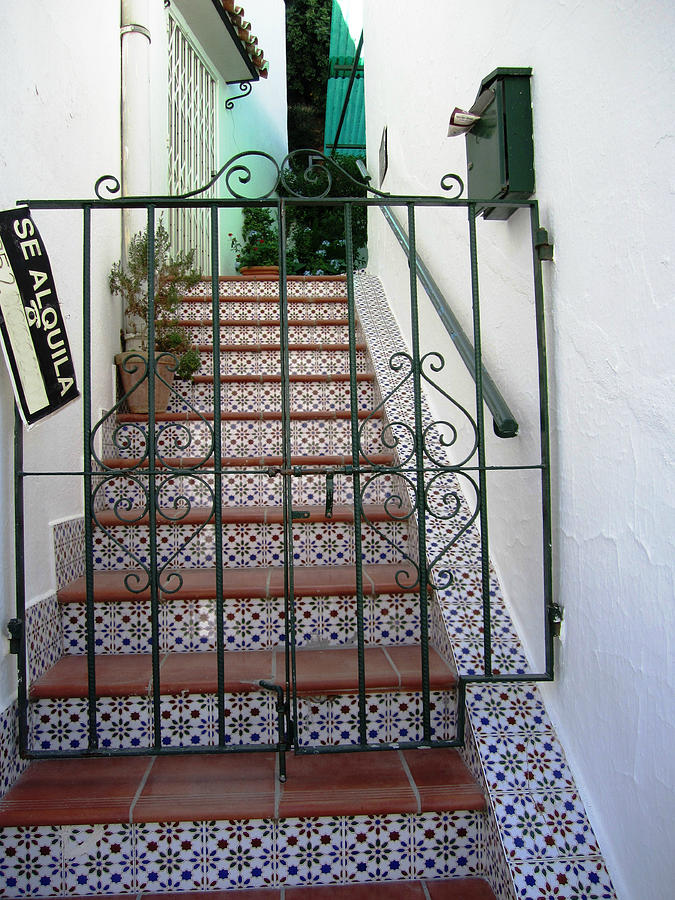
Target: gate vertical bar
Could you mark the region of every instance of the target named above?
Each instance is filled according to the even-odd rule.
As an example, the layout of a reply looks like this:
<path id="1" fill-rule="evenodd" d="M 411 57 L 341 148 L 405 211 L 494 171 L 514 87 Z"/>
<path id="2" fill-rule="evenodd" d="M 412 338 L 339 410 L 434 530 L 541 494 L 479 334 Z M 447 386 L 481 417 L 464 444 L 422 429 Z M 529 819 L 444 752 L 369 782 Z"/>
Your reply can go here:
<path id="1" fill-rule="evenodd" d="M 416 479 L 419 565 L 421 665 L 422 673 L 423 725 L 424 741 L 428 743 L 431 739 L 428 628 L 428 581 L 426 539 L 426 492 L 424 462 L 424 432 L 422 414 L 420 344 L 419 337 L 419 318 L 417 288 L 417 265 L 414 203 L 407 204 L 410 253 L 409 257 L 413 379 L 414 391 Z"/>
<path id="2" fill-rule="evenodd" d="M 159 638 L 159 595 L 158 576 L 156 502 L 156 473 L 157 461 L 156 457 L 155 378 L 155 256 L 155 207 L 150 203 L 147 208 L 148 300 L 148 414 L 147 437 L 148 467 L 148 503 L 150 555 L 149 576 L 152 646 L 152 682 L 154 737 L 155 748 L 161 747 L 161 704 Z"/>
<path id="3" fill-rule="evenodd" d="M 488 527 L 487 510 L 487 493 L 483 393 L 483 379 L 478 271 L 476 227 L 476 204 L 470 203 L 468 208 L 471 278 L 475 367 L 476 424 L 478 431 L 478 446 L 480 510 L 481 559 L 484 637 L 484 669 L 486 675 L 492 676 L 491 617 Z"/>
<path id="4" fill-rule="evenodd" d="M 219 239 L 218 207 L 212 206 L 210 211 L 211 229 L 211 268 L 213 357 L 212 361 L 214 410 L 213 435 L 214 473 L 214 509 L 216 604 L 217 660 L 217 671 L 218 743 L 223 747 L 225 743 L 225 707 L 223 591 L 222 501 L 222 440 L 220 352 Z"/>
<path id="5" fill-rule="evenodd" d="M 25 595 L 25 555 L 24 490 L 23 422 L 18 407 L 15 403 L 14 430 L 14 470 L 15 474 L 14 493 L 15 515 L 15 577 L 16 617 L 19 623 L 20 633 L 17 662 L 19 751 L 21 755 L 26 752 L 28 744 L 28 733 L 27 710 L 28 699 L 26 640 L 27 642 Z"/>
<path id="6" fill-rule="evenodd" d="M 356 325 L 354 287 L 352 209 L 351 203 L 346 203 L 344 209 L 348 313 L 349 368 L 351 432 L 353 480 L 354 524 L 357 608 L 358 695 L 359 725 L 359 740 L 362 745 L 367 745 L 366 699 L 365 688 L 365 657 L 364 612 L 362 558 L 361 498 L 358 396 L 356 345 Z"/>
<path id="7" fill-rule="evenodd" d="M 95 653 L 95 622 L 92 519 L 91 403 L 91 208 L 86 205 L 83 209 L 83 393 L 83 430 L 84 444 L 83 449 L 84 513 L 86 608 L 86 640 L 88 699 L 88 744 L 90 751 L 98 747 L 97 727 Z"/>
<path id="8" fill-rule="evenodd" d="M 544 612 L 545 642 L 545 658 L 546 674 L 552 679 L 554 674 L 554 660 L 551 609 L 553 601 L 551 500 L 550 447 L 549 413 L 548 406 L 548 384 L 542 263 L 536 248 L 536 236 L 540 226 L 538 206 L 536 200 L 530 209 L 534 286 L 535 314 L 536 323 L 540 416 L 540 433 L 542 517 Z"/>
<path id="9" fill-rule="evenodd" d="M 281 393 L 283 492 L 284 552 L 284 599 L 285 623 L 286 703 L 291 705 L 287 717 L 287 732 L 289 736 L 295 731 L 293 723 L 297 723 L 296 662 L 296 644 L 293 551 L 292 490 L 291 460 L 290 377 L 288 342 L 288 314 L 286 258 L 286 207 L 284 199 L 280 198 L 277 205 L 278 225 L 280 339 Z M 293 733 L 293 741 L 297 743 L 298 735 Z M 282 753 L 279 760 L 285 765 Z M 280 774 L 285 781 L 285 770 Z"/>

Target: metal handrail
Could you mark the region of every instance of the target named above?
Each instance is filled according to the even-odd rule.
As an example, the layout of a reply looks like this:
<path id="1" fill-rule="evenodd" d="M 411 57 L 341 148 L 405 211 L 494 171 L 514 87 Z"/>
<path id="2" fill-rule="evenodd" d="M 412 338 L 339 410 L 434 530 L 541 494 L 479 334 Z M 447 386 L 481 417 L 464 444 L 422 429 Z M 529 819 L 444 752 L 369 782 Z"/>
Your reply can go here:
<path id="1" fill-rule="evenodd" d="M 475 351 L 472 343 L 462 328 L 452 309 L 423 261 L 415 251 L 417 275 L 446 329 L 466 367 L 475 381 Z M 493 417 L 493 426 L 496 435 L 501 438 L 515 437 L 518 433 L 518 423 L 498 388 L 483 365 L 482 370 L 483 392 L 484 399 Z M 381 210 L 408 259 L 410 261 L 410 244 L 408 236 L 388 206 L 380 206 Z M 370 181 L 370 175 L 361 160 L 357 160 L 357 165 L 362 176 Z"/>

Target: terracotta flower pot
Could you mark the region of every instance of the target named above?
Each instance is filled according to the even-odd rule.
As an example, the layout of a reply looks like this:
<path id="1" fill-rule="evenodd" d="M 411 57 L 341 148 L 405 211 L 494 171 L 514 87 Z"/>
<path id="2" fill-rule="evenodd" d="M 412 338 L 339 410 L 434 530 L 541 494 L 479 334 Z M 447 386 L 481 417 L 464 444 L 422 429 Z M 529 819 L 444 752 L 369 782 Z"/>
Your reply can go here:
<path id="1" fill-rule="evenodd" d="M 260 278 L 278 277 L 279 273 L 279 267 L 275 265 L 271 265 L 269 266 L 245 266 L 240 268 L 240 275 L 253 276 Z"/>
<path id="2" fill-rule="evenodd" d="M 126 400 L 131 413 L 148 413 L 149 409 L 148 400 L 148 388 L 149 380 L 147 376 L 148 360 L 147 352 L 135 350 L 117 354 L 115 358 L 124 394 L 130 393 Z M 166 411 L 174 378 L 173 364 L 170 356 L 165 353 L 155 352 L 155 413 Z"/>

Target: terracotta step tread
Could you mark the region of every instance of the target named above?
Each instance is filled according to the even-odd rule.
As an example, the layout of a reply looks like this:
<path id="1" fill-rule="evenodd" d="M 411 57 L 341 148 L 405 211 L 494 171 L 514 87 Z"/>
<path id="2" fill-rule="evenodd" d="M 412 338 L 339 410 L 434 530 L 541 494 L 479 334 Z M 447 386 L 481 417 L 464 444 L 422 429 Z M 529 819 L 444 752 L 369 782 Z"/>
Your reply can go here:
<path id="1" fill-rule="evenodd" d="M 220 415 L 221 421 L 281 421 L 283 412 L 276 410 L 242 411 L 231 412 L 223 409 Z M 316 410 L 292 411 L 288 417 L 292 420 L 351 420 L 351 410 L 345 408 L 339 410 Z M 216 415 L 211 411 L 203 411 L 199 412 L 190 410 L 177 412 L 163 411 L 154 413 L 156 422 L 185 421 L 213 421 Z M 117 419 L 119 423 L 136 422 L 146 422 L 148 418 L 148 413 L 119 413 Z M 357 410 L 358 418 L 362 420 L 368 418 L 383 418 L 383 409 L 373 411 L 365 410 Z"/>
<path id="2" fill-rule="evenodd" d="M 308 696 L 348 694 L 358 692 L 358 654 L 356 648 L 335 647 L 318 649 L 296 649 L 296 680 L 298 695 Z M 419 645 L 386 647 L 366 647 L 364 655 L 366 691 L 370 692 L 421 691 L 421 662 Z M 147 696 L 152 693 L 152 660 L 150 654 L 120 654 L 96 656 L 96 697 Z M 214 650 L 199 653 L 171 652 L 162 654 L 160 673 L 161 693 L 175 695 L 186 691 L 193 694 L 217 692 L 217 655 Z M 224 662 L 224 693 L 237 693 L 260 690 L 258 682 L 262 679 L 283 685 L 285 681 L 285 650 L 226 651 Z M 30 699 L 83 698 L 87 696 L 87 656 L 64 656 L 30 687 Z M 429 677 L 431 690 L 449 690 L 456 684 L 453 672 L 433 647 L 429 649 Z"/>
<path id="3" fill-rule="evenodd" d="M 219 379 L 223 383 L 281 383 L 282 378 L 280 374 L 222 374 Z M 340 382 L 348 382 L 350 378 L 349 373 L 337 373 L 331 374 L 315 373 L 313 374 L 291 374 L 287 377 L 290 383 L 308 383 L 319 382 L 323 383 Z M 357 382 L 374 382 L 375 378 L 374 374 L 358 372 L 355 377 Z M 214 383 L 213 375 L 194 375 L 192 380 L 196 383 Z"/>
<path id="4" fill-rule="evenodd" d="M 351 345 L 347 342 L 341 343 L 293 343 L 289 342 L 284 349 L 291 351 L 301 351 L 344 352 L 349 350 Z M 220 352 L 227 352 L 231 353 L 244 352 L 281 351 L 281 344 L 277 343 L 261 343 L 220 344 Z M 212 351 L 213 345 L 209 343 L 195 344 L 199 351 L 208 352 Z M 367 345 L 363 342 L 356 342 L 354 346 L 355 350 L 360 351 L 366 350 Z"/>
<path id="5" fill-rule="evenodd" d="M 337 762 L 334 754 L 287 756 L 288 781 L 281 785 L 275 775 L 276 755 L 270 752 L 174 755 L 143 757 L 50 759 L 34 761 L 0 802 L 0 826 L 164 822 L 432 812 L 485 809 L 485 798 L 455 749 L 445 748 L 418 750 L 341 753 Z"/>
<path id="6" fill-rule="evenodd" d="M 291 467 L 309 467 L 336 468 L 352 465 L 352 457 L 343 455 L 292 456 L 290 462 Z M 221 466 L 223 470 L 231 468 L 274 468 L 282 466 L 284 459 L 280 456 L 272 456 L 258 457 L 242 456 L 240 457 L 221 457 Z M 156 466 L 160 468 L 167 466 L 176 469 L 193 469 L 197 467 L 201 470 L 213 467 L 213 458 L 204 459 L 199 457 L 168 457 L 162 459 L 156 458 Z M 130 458 L 105 458 L 103 462 L 107 469 L 147 469 L 149 460 L 132 457 Z M 366 468 L 370 466 L 389 467 L 394 466 L 394 455 L 386 453 L 373 453 L 366 457 L 360 457 L 360 465 Z"/>
<path id="7" fill-rule="evenodd" d="M 477 876 L 444 880 L 421 880 L 402 882 L 367 882 L 358 884 L 297 886 L 281 888 L 266 888 L 248 889 L 244 892 L 235 889 L 219 891 L 185 892 L 175 895 L 185 900 L 228 900 L 233 897 L 242 900 L 308 900 L 425 900 L 497 900 L 487 881 Z M 126 900 L 130 900 L 130 894 L 122 895 L 101 895 L 82 897 L 81 900 L 105 900 Z M 166 900 L 167 894 L 142 893 L 143 900 Z"/>
<path id="8" fill-rule="evenodd" d="M 296 597 L 315 596 L 352 596 L 356 595 L 355 566 L 303 566 L 294 568 L 294 588 Z M 284 567 L 234 568 L 224 569 L 224 596 L 235 599 L 278 598 L 284 596 Z M 416 584 L 417 574 L 412 564 L 390 563 L 375 565 L 363 565 L 363 595 L 413 593 L 417 588 L 402 588 L 395 578 L 398 573 L 402 585 Z M 125 584 L 125 577 L 131 576 L 131 583 L 141 585 L 147 583 L 147 574 L 141 570 L 116 570 L 94 572 L 94 602 L 130 601 L 135 599 L 147 601 L 150 595 L 148 587 L 138 593 L 130 593 Z M 208 599 L 216 596 L 216 569 L 183 569 L 179 571 L 183 581 L 182 586 L 174 592 L 168 594 L 160 589 L 160 600 L 181 599 Z M 61 603 L 84 601 L 86 594 L 85 577 L 84 575 L 58 590 L 58 598 Z"/>
<path id="9" fill-rule="evenodd" d="M 281 524 L 285 520 L 282 506 L 223 506 L 221 518 L 223 523 L 254 524 Z M 314 506 L 298 505 L 293 507 L 293 512 L 302 514 L 301 523 L 354 523 L 354 507 L 350 505 L 334 505 L 330 520 L 325 516 L 325 506 Z M 213 509 L 210 505 L 201 507 L 195 505 L 182 515 L 183 508 L 160 510 L 157 515 L 157 524 L 202 524 L 209 521 L 213 515 Z M 112 510 L 104 510 L 96 513 L 96 523 L 105 526 L 144 525 L 149 523 L 149 514 L 139 509 L 120 509 L 117 514 Z M 362 520 L 373 522 L 406 521 L 407 510 L 401 517 L 387 513 L 384 505 L 364 504 L 362 508 Z"/>

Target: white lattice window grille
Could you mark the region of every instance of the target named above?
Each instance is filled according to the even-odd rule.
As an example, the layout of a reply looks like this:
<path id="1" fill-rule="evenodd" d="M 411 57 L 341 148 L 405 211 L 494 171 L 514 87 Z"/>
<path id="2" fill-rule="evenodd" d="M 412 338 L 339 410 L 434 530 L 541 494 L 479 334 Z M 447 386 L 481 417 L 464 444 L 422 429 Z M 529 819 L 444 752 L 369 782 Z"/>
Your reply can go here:
<path id="1" fill-rule="evenodd" d="M 173 16 L 169 16 L 169 190 L 171 194 L 179 194 L 195 189 L 209 181 L 216 168 L 216 108 L 217 86 L 214 78 L 183 29 Z M 205 209 L 172 209 L 168 211 L 169 228 L 174 252 L 195 247 L 195 265 L 204 274 L 210 273 L 210 226 L 209 211 Z M 212 188 L 200 196 L 206 197 L 213 196 Z"/>

